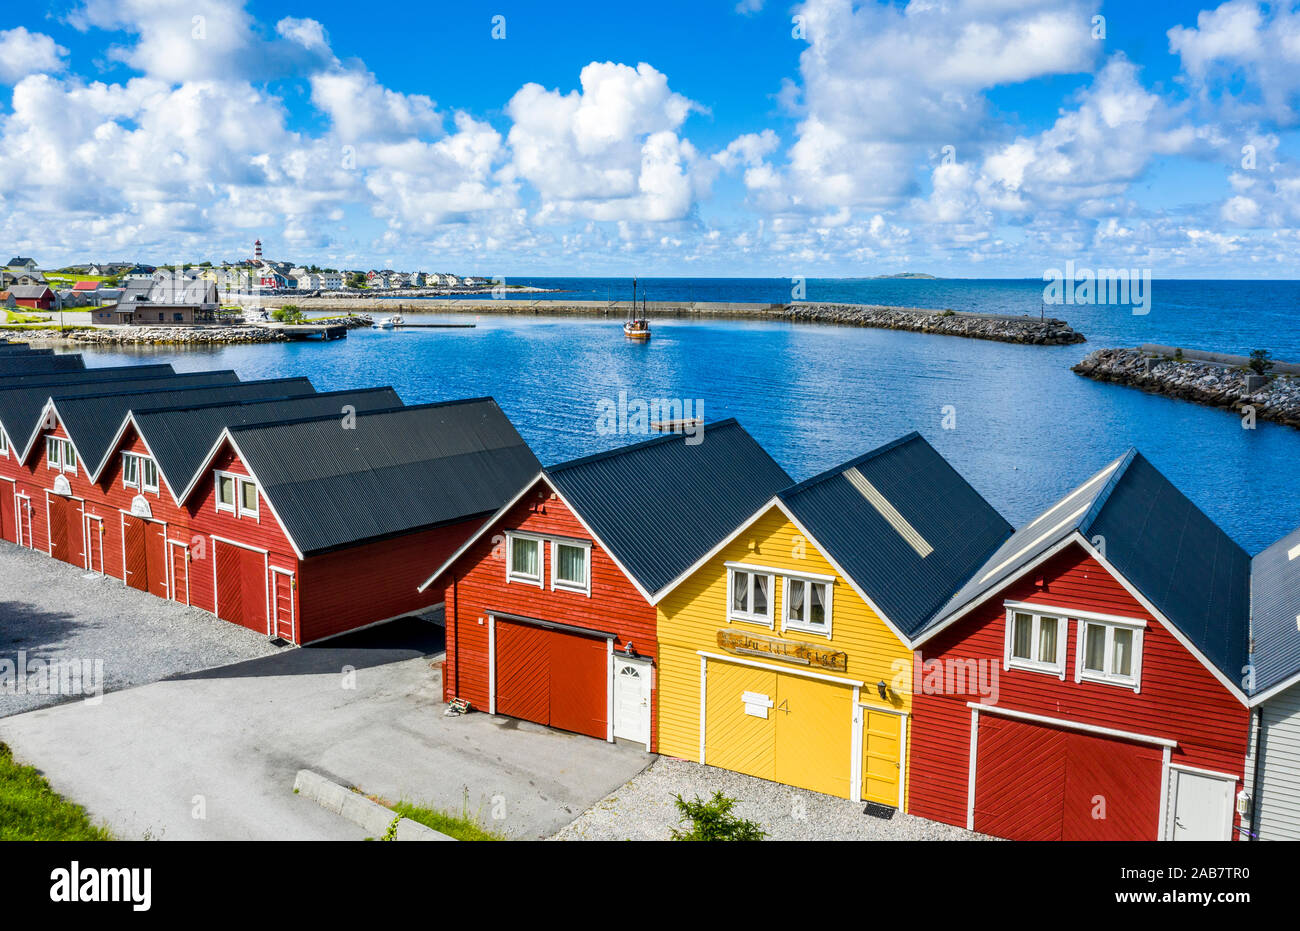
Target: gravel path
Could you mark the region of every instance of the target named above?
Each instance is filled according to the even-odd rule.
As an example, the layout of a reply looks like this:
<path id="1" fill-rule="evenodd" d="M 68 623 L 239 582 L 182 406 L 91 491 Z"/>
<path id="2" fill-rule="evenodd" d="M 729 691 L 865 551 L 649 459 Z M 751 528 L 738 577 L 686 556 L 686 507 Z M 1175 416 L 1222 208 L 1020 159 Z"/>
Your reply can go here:
<path id="1" fill-rule="evenodd" d="M 96 683 L 110 691 L 151 682 L 173 675 L 264 656 L 285 649 L 272 646 L 265 636 L 221 620 L 209 614 L 128 588 L 116 579 L 94 575 L 40 553 L 0 541 L 0 718 L 96 693 Z M 30 688 L 39 686 L 33 661 L 53 662 L 80 662 L 81 687 L 72 694 L 31 693 Z M 24 653 L 28 672 L 22 689 L 15 689 L 14 672 L 20 651 Z"/>
<path id="2" fill-rule="evenodd" d="M 768 840 L 979 840 L 988 838 L 959 828 L 899 813 L 887 820 L 862 814 L 865 805 L 687 761 L 662 757 L 614 793 L 606 797 L 552 837 L 557 840 L 670 840 L 670 829 L 680 823 L 673 796 L 679 793 L 688 800 L 695 796 L 706 800 L 717 790 L 738 801 L 733 814 L 759 823 L 768 834 Z"/>

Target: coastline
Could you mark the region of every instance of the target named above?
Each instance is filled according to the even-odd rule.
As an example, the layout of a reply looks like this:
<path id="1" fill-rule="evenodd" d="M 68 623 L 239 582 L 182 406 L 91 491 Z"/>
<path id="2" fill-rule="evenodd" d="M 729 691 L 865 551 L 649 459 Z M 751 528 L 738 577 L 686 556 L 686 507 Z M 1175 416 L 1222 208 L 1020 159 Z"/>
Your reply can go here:
<path id="1" fill-rule="evenodd" d="M 948 311 L 921 308 L 844 303 L 800 302 L 780 304 L 726 302 L 648 302 L 643 306 L 650 318 L 740 319 L 841 325 L 900 330 L 1031 345 L 1065 345 L 1085 342 L 1087 338 L 1061 319 Z M 398 299 L 348 298 L 287 298 L 278 302 L 266 301 L 266 307 L 294 304 L 304 311 L 339 310 L 390 313 L 531 315 L 546 316 L 589 316 L 624 319 L 633 307 L 629 301 L 593 301 L 490 299 L 476 300 L 444 299 L 404 303 Z"/>
<path id="2" fill-rule="evenodd" d="M 1111 348 L 1095 350 L 1071 368 L 1076 374 L 1102 382 L 1122 385 L 1167 397 L 1231 411 L 1244 417 L 1252 407 L 1254 418 L 1300 428 L 1300 376 L 1287 372 L 1268 378 L 1253 375 L 1239 364 L 1244 358 L 1211 353 L 1193 353 L 1207 358 L 1185 358 L 1180 361 L 1171 356 L 1144 348 Z M 1293 366 L 1281 363 L 1287 370 Z"/>

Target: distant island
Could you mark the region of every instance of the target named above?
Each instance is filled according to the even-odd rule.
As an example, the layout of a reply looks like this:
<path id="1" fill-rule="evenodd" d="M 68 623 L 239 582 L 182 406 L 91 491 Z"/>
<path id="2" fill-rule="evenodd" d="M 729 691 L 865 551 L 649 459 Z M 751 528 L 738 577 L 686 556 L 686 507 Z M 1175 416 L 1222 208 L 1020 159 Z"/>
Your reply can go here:
<path id="1" fill-rule="evenodd" d="M 939 280 L 938 276 L 924 273 L 910 272 L 903 272 L 894 274 L 871 276 L 870 280 L 899 279 L 910 279 Z"/>

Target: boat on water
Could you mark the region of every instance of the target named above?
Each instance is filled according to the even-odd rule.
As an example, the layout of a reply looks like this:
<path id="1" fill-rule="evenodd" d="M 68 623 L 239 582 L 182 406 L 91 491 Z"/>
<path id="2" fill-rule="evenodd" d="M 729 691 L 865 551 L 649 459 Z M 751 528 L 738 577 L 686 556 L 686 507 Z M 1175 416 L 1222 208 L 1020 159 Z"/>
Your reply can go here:
<path id="1" fill-rule="evenodd" d="M 400 315 L 395 315 L 382 318 L 371 324 L 372 328 L 377 329 L 391 329 L 404 323 L 404 318 Z"/>
<path id="2" fill-rule="evenodd" d="M 633 297 L 631 306 L 629 310 L 629 318 L 623 325 L 623 330 L 626 337 L 635 340 L 648 340 L 651 336 L 650 324 L 645 307 L 645 295 L 643 290 L 642 299 L 642 313 L 638 316 L 636 312 L 637 302 L 636 293 L 637 283 L 634 277 L 633 284 Z"/>

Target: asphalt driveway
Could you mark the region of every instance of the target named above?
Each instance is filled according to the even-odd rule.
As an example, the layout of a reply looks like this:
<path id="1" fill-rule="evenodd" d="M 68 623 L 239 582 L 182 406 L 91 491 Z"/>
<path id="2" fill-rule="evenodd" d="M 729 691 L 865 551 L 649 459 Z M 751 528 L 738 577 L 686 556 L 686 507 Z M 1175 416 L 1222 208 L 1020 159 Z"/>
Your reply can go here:
<path id="1" fill-rule="evenodd" d="M 643 769 L 652 759 L 642 748 L 566 734 L 523 722 L 481 714 L 444 717 L 439 666 L 442 628 L 424 621 L 404 620 L 311 647 L 209 669 L 107 694 L 97 703 L 76 701 L 0 719 L 0 740 L 9 744 L 17 757 L 42 769 L 56 790 L 81 803 L 119 837 L 129 839 L 361 839 L 361 829 L 291 793 L 295 774 L 302 767 L 391 800 L 404 799 L 474 816 L 493 829 L 515 838 L 547 837 Z"/>

